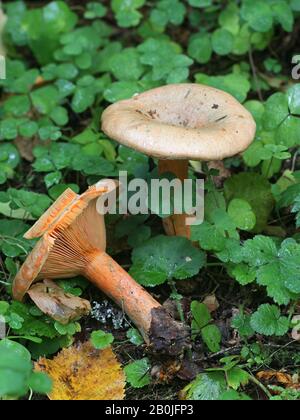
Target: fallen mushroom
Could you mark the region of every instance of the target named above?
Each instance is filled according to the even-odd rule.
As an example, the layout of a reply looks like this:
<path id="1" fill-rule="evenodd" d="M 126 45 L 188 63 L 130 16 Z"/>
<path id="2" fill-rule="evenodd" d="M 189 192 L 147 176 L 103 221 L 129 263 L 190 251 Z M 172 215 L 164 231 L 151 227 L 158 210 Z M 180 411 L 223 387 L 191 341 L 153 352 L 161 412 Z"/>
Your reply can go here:
<path id="1" fill-rule="evenodd" d="M 106 109 L 102 115 L 102 130 L 111 138 L 125 145 L 148 155 L 159 159 L 159 173 L 172 172 L 181 181 L 188 178 L 188 160 L 209 161 L 222 160 L 242 152 L 250 145 L 254 138 L 256 126 L 251 114 L 232 96 L 220 90 L 200 84 L 177 84 L 156 88 L 134 96 L 130 99 L 117 102 Z M 164 220 L 164 226 L 167 234 L 190 237 L 190 230 L 186 223 L 186 214 L 176 214 Z"/>
<path id="2" fill-rule="evenodd" d="M 184 327 L 173 319 L 162 306 L 105 252 L 106 246 L 106 237 L 104 217 L 99 211 L 99 198 L 104 202 L 108 199 L 109 195 L 114 193 L 117 187 L 117 183 L 110 180 L 103 180 L 91 187 L 83 194 L 79 196 L 69 189 L 63 194 L 25 235 L 27 239 L 42 237 L 22 266 L 13 283 L 13 297 L 20 302 L 29 291 L 33 283 L 46 279 L 71 278 L 79 275 L 83 275 L 119 305 L 140 330 L 145 340 L 154 350 L 171 354 L 178 354 L 186 347 L 186 332 Z"/>

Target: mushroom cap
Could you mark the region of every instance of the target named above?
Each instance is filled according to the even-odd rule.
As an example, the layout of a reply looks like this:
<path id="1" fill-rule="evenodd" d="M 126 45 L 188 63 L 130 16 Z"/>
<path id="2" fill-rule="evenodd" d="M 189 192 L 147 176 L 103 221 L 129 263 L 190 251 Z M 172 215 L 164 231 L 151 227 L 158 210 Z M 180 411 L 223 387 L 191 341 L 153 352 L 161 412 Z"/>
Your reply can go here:
<path id="1" fill-rule="evenodd" d="M 219 160 L 233 156 L 246 150 L 255 137 L 256 124 L 251 114 L 234 98 L 226 92 L 204 85 L 186 83 L 188 84 L 173 84 L 153 89 L 134 96 L 130 99 L 117 102 L 106 109 L 102 115 L 102 130 L 111 138 L 127 146 L 153 157 L 164 159 Z"/>
<path id="2" fill-rule="evenodd" d="M 14 299 L 21 301 L 33 283 L 40 280 L 41 274 L 45 268 L 57 241 L 64 231 L 68 231 L 68 228 L 75 230 L 78 228 L 82 230 L 79 232 L 85 245 L 80 244 L 78 240 L 74 240 L 78 246 L 83 248 L 91 246 L 95 249 L 105 251 L 106 245 L 106 236 L 104 219 L 103 215 L 98 213 L 97 208 L 97 199 L 100 197 L 105 198 L 116 190 L 118 186 L 118 182 L 111 180 L 102 180 L 80 195 L 78 195 L 71 190 L 66 190 L 35 224 L 24 236 L 27 239 L 42 237 L 36 245 L 23 264 L 16 276 L 13 283 L 13 295 Z M 78 275 L 76 252 L 74 252 L 75 261 L 71 260 L 70 255 L 66 256 L 62 255 L 62 268 L 56 267 L 51 278 L 66 278 Z M 87 234 L 89 240 L 85 240 L 84 234 Z"/>

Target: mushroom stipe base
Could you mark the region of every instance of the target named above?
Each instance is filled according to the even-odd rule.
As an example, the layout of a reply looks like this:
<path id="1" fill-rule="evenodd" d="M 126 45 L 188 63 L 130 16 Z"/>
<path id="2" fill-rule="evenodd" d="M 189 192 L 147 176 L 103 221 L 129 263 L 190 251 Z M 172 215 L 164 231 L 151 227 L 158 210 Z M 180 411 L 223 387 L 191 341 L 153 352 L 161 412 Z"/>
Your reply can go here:
<path id="1" fill-rule="evenodd" d="M 187 345 L 187 340 L 188 334 L 184 327 L 173 319 L 161 305 L 141 286 L 135 282 L 129 274 L 112 259 L 109 255 L 104 252 L 99 252 L 89 257 L 89 262 L 83 275 L 119 305 L 140 330 L 146 342 L 154 352 L 171 355 L 180 354 Z"/>

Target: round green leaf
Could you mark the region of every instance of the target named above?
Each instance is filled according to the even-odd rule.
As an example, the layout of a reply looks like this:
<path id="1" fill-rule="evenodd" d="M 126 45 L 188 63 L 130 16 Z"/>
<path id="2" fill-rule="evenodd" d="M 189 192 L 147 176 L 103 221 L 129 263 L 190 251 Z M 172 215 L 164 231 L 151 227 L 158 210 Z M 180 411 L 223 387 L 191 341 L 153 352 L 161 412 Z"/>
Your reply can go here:
<path id="1" fill-rule="evenodd" d="M 255 214 L 252 209 L 251 205 L 246 201 L 242 199 L 233 199 L 230 203 L 228 209 L 228 213 L 235 223 L 238 228 L 244 230 L 251 230 L 255 227 L 256 223 L 256 218 Z"/>

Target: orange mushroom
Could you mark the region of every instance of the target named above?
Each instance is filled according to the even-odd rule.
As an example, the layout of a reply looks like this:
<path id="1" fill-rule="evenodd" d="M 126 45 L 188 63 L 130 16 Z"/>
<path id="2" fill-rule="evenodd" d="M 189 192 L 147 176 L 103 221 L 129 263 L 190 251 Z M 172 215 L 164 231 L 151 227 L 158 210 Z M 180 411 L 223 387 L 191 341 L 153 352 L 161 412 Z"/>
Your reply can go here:
<path id="1" fill-rule="evenodd" d="M 188 160 L 211 161 L 222 160 L 242 152 L 250 145 L 254 138 L 256 126 L 251 114 L 232 96 L 220 90 L 203 85 L 187 83 L 163 86 L 134 96 L 130 99 L 117 102 L 106 109 L 102 115 L 102 129 L 110 137 L 125 145 L 148 155 L 159 159 L 159 173 L 172 172 L 181 181 L 188 178 Z M 186 224 L 186 215 L 174 215 L 164 220 L 164 226 L 167 234 L 190 237 L 189 228 Z"/>
<path id="2" fill-rule="evenodd" d="M 70 278 L 80 275 L 84 276 L 119 305 L 140 330 L 147 344 L 151 345 L 154 350 L 172 354 L 180 353 L 186 345 L 186 332 L 183 326 L 175 321 L 159 303 L 105 252 L 106 248 L 106 236 L 104 218 L 97 206 L 100 196 L 103 204 L 117 188 L 117 183 L 111 180 L 103 180 L 91 187 L 83 194 L 79 196 L 69 189 L 65 191 L 62 195 L 25 235 L 27 239 L 42 237 L 22 266 L 13 283 L 13 297 L 21 302 L 33 283 L 46 279 L 55 279 Z"/>

